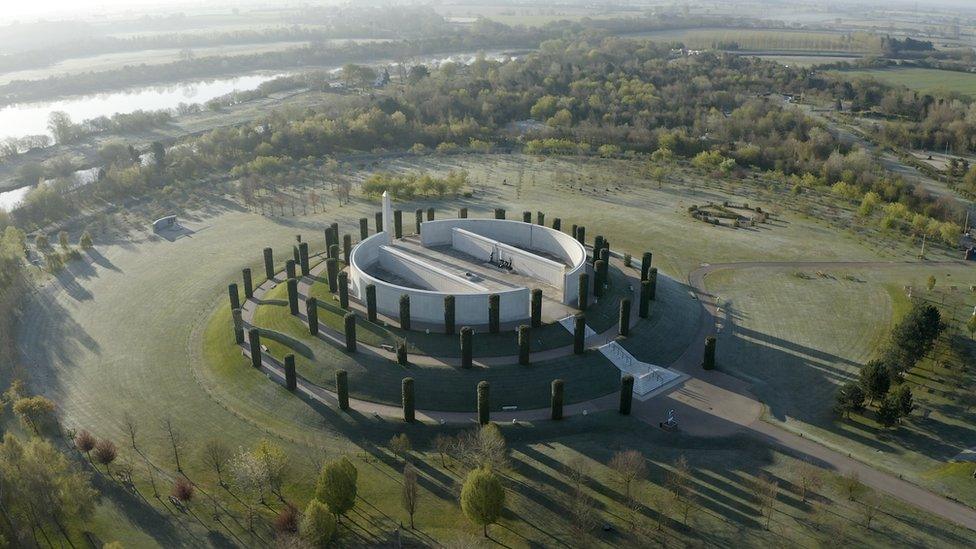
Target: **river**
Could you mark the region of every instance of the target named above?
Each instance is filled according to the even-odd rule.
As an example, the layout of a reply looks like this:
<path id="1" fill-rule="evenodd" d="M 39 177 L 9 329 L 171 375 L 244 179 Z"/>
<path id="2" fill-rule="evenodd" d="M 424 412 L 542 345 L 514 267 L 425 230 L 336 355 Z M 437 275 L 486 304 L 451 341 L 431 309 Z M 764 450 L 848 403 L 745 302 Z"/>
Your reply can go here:
<path id="1" fill-rule="evenodd" d="M 199 81 L 194 81 L 132 89 L 85 96 L 74 96 L 52 101 L 11 104 L 0 109 L 0 139 L 30 135 L 49 134 L 47 127 L 49 114 L 54 111 L 64 111 L 76 122 L 117 113 L 129 113 L 138 110 L 150 111 L 175 108 L 181 103 L 202 103 L 235 91 L 252 90 L 262 83 L 278 77 L 283 74 L 266 73 Z"/>

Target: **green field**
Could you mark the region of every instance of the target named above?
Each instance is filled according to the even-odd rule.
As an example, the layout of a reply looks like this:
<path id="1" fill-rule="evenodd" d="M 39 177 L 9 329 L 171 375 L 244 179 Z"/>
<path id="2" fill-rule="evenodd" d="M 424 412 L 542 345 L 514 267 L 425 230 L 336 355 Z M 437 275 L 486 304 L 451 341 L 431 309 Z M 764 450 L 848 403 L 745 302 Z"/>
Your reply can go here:
<path id="1" fill-rule="evenodd" d="M 848 70 L 835 73 L 843 77 L 852 79 L 866 77 L 873 78 L 897 86 L 904 86 L 912 90 L 923 92 L 957 93 L 976 98 L 976 74 L 955 71 L 921 68 L 894 68 L 892 69 Z"/>
<path id="2" fill-rule="evenodd" d="M 940 492 L 971 503 L 976 502 L 976 488 L 963 477 L 972 473 L 972 466 L 952 466 L 947 462 L 974 442 L 972 399 L 970 392 L 974 372 L 968 370 L 968 357 L 952 355 L 947 344 L 939 344 L 933 358 L 925 361 L 906 377 L 915 397 L 917 411 L 898 430 L 885 431 L 868 414 L 840 422 L 831 410 L 838 385 L 856 377 L 861 365 L 874 356 L 887 337 L 889 327 L 910 306 L 903 287 L 912 286 L 914 295 L 938 304 L 951 328 L 944 341 L 955 340 L 965 352 L 972 353 L 976 348 L 962 325 L 976 304 L 976 295 L 968 289 L 976 280 L 972 266 L 905 266 L 865 269 L 838 268 L 827 271 L 821 278 L 811 269 L 800 278 L 798 269 L 749 269 L 715 272 L 706 279 L 710 291 L 716 292 L 728 318 L 719 337 L 720 368 L 752 383 L 752 389 L 767 406 L 766 419 L 815 439 Z M 925 281 L 931 273 L 939 279 L 934 292 L 925 291 Z"/>

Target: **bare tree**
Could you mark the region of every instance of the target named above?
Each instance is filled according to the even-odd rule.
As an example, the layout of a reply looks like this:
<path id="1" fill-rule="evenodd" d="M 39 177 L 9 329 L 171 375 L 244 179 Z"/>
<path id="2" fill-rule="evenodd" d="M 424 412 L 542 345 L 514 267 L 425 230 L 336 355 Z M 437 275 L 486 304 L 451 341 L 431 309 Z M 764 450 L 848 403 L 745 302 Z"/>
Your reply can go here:
<path id="1" fill-rule="evenodd" d="M 419 496 L 417 470 L 413 465 L 408 463 L 404 466 L 402 497 L 402 503 L 404 510 L 408 513 L 410 521 L 410 528 L 414 529 L 414 516 L 418 506 Z"/>
<path id="2" fill-rule="evenodd" d="M 860 481 L 858 473 L 856 471 L 852 471 L 840 478 L 840 483 L 842 488 L 847 495 L 849 501 L 856 501 L 859 496 L 865 492 L 866 488 Z"/>
<path id="3" fill-rule="evenodd" d="M 174 425 L 171 417 L 168 416 L 163 419 L 163 427 L 167 435 L 170 442 L 177 471 L 182 472 L 180 457 L 180 452 L 184 443 L 184 439 L 182 433 Z"/>
<path id="4" fill-rule="evenodd" d="M 124 412 L 122 421 L 124 430 L 129 436 L 131 445 L 133 449 L 137 449 L 136 442 L 136 437 L 138 430 L 138 426 L 133 416 L 130 413 Z"/>
<path id="5" fill-rule="evenodd" d="M 800 491 L 801 501 L 806 502 L 808 494 L 812 491 L 819 490 L 823 484 L 823 473 L 821 469 L 809 462 L 803 461 L 796 468 L 795 473 Z"/>
<path id="6" fill-rule="evenodd" d="M 667 474 L 666 481 L 666 485 L 671 492 L 674 505 L 681 514 L 683 523 L 687 525 L 690 512 L 696 507 L 696 501 L 691 488 L 691 471 L 690 466 L 686 458 L 682 455 L 674 463 L 671 471 Z"/>
<path id="7" fill-rule="evenodd" d="M 583 490 L 578 490 L 569 497 L 568 511 L 571 521 L 570 528 L 573 535 L 576 540 L 580 545 L 584 545 L 583 540 L 587 539 L 591 532 L 596 528 L 598 521 L 598 516 L 595 506 L 595 500 L 591 497 Z"/>
<path id="8" fill-rule="evenodd" d="M 407 456 L 411 450 L 412 446 L 408 436 L 404 432 L 393 436 L 389 442 L 390 451 L 399 458 L 405 461 Z"/>
<path id="9" fill-rule="evenodd" d="M 497 472 L 509 467 L 508 451 L 505 439 L 497 425 L 490 423 L 480 428 L 462 433 L 458 436 L 456 444 L 457 451 L 460 461 L 476 467 L 488 467 Z"/>
<path id="10" fill-rule="evenodd" d="M 218 477 L 218 485 L 225 486 L 222 476 L 222 468 L 230 456 L 230 450 L 221 439 L 215 437 L 208 440 L 204 445 L 202 449 L 203 459 L 207 465 L 214 469 Z"/>
<path id="11" fill-rule="evenodd" d="M 440 433 L 435 436 L 433 443 L 435 450 L 439 454 L 442 466 L 442 467 L 447 468 L 446 455 L 450 453 L 454 441 L 452 437 Z"/>
<path id="12" fill-rule="evenodd" d="M 623 486 L 625 497 L 628 503 L 633 501 L 631 489 L 633 483 L 647 476 L 647 466 L 643 455 L 634 449 L 615 453 L 609 463 L 609 467 L 613 470 L 619 483 Z"/>
<path id="13" fill-rule="evenodd" d="M 778 493 L 778 484 L 776 480 L 766 473 L 762 471 L 750 484 L 751 490 L 759 508 L 760 514 L 764 519 L 764 527 L 768 530 L 770 525 L 771 517 L 775 507 L 776 498 Z"/>
<path id="14" fill-rule="evenodd" d="M 590 469 L 586 459 L 578 455 L 570 459 L 565 466 L 565 473 L 572 483 L 575 491 L 580 492 L 583 488 L 584 482 L 590 475 Z"/>
<path id="15" fill-rule="evenodd" d="M 875 493 L 871 492 L 864 495 L 861 502 L 861 510 L 864 521 L 865 527 L 869 529 L 871 528 L 871 523 L 878 513 L 881 505 L 879 497 Z"/>

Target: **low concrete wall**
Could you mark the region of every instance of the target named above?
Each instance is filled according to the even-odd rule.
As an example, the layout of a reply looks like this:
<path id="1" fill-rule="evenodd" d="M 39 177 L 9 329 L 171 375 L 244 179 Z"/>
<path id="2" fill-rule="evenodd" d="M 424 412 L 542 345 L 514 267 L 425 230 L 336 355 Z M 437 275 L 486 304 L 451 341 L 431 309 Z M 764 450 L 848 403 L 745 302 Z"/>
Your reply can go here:
<path id="1" fill-rule="evenodd" d="M 385 282 L 369 274 L 364 270 L 381 260 L 382 256 L 388 254 L 382 250 L 391 240 L 381 231 L 356 245 L 351 252 L 349 271 L 350 295 L 365 303 L 366 285 L 373 284 L 376 288 L 377 310 L 382 314 L 395 319 L 399 315 L 399 297 L 404 294 L 411 296 L 411 319 L 416 322 L 438 325 L 443 325 L 443 300 L 446 295 L 455 295 L 456 323 L 460 325 L 482 326 L 488 323 L 488 291 L 480 293 L 451 293 L 410 288 Z M 526 288 L 518 288 L 513 290 L 498 292 L 500 305 L 500 322 L 505 323 L 525 321 L 529 315 L 530 290 Z"/>
<path id="2" fill-rule="evenodd" d="M 454 229 L 461 229 L 510 246 L 543 252 L 558 258 L 570 267 L 561 274 L 562 281 L 551 285 L 562 288 L 563 304 L 576 305 L 578 294 L 578 278 L 580 273 L 591 271 L 586 259 L 586 249 L 570 235 L 544 226 L 514 220 L 474 219 L 465 218 L 428 221 L 421 224 L 421 243 L 425 246 L 453 245 Z M 474 256 L 487 259 L 487 253 Z"/>
<path id="3" fill-rule="evenodd" d="M 487 262 L 490 257 L 493 262 L 503 261 L 510 262 L 514 272 L 540 280 L 552 286 L 559 288 L 564 283 L 565 265 L 548 259 L 538 255 L 460 228 L 453 228 L 452 245 L 454 249 L 476 258 L 483 258 Z"/>
<path id="4" fill-rule="evenodd" d="M 383 269 L 400 277 L 417 287 L 428 290 L 447 293 L 458 293 L 489 292 L 488 288 L 460 277 L 426 261 L 420 260 L 398 249 L 388 246 L 380 246 L 379 251 L 379 264 Z"/>

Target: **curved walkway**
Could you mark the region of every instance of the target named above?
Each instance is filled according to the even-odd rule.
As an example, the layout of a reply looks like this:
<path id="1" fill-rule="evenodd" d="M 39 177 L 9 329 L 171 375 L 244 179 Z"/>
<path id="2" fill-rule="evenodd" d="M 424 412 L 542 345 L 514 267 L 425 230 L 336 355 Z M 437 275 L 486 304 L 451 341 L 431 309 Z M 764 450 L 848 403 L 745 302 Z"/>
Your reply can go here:
<path id="1" fill-rule="evenodd" d="M 927 490 L 893 475 L 875 469 L 855 459 L 761 419 L 763 404 L 749 392 L 749 384 L 722 372 L 702 370 L 703 345 L 693 344 L 668 367 L 689 375 L 684 381 L 645 401 L 634 400 L 632 415 L 651 425 L 663 422 L 669 410 L 674 410 L 680 419 L 682 431 L 695 436 L 720 437 L 742 432 L 842 474 L 855 473 L 865 485 L 970 529 L 976 531 L 976 510 Z M 916 262 L 795 261 L 704 264 L 689 275 L 688 282 L 702 305 L 699 326 L 693 341 L 703 342 L 705 337 L 715 334 L 719 309 L 714 297 L 706 291 L 704 281 L 708 274 L 719 270 L 758 268 L 804 268 L 824 269 L 854 267 L 878 269 L 909 266 Z M 618 398 L 616 393 L 564 407 L 564 417 L 616 409 Z M 401 407 L 349 398 L 350 408 L 359 413 L 395 418 L 403 417 Z M 445 412 L 418 410 L 416 416 L 419 421 L 446 423 L 476 423 L 476 414 L 472 412 Z M 297 393 L 330 406 L 338 406 L 335 393 L 308 382 L 299 376 Z M 549 408 L 492 413 L 493 421 L 541 421 L 549 418 Z M 255 298 L 244 305 L 245 321 L 250 323 L 259 298 L 279 281 L 267 281 L 255 290 Z M 279 383 L 284 383 L 283 367 L 275 360 L 265 355 L 261 369 Z M 615 328 L 586 340 L 589 348 L 615 336 Z M 532 354 L 532 358 L 564 356 L 566 347 Z M 386 358 L 394 359 L 394 355 L 385 350 L 358 344 Z M 927 265 L 964 265 L 963 261 L 928 262 Z M 490 361 L 482 359 L 481 364 L 492 364 L 496 358 L 510 363 L 515 357 L 493 357 Z M 328 329 L 327 339 L 334 339 L 336 331 Z M 310 283 L 304 279 L 300 288 L 307 289 Z M 249 355 L 248 347 L 244 345 L 244 355 Z"/>

